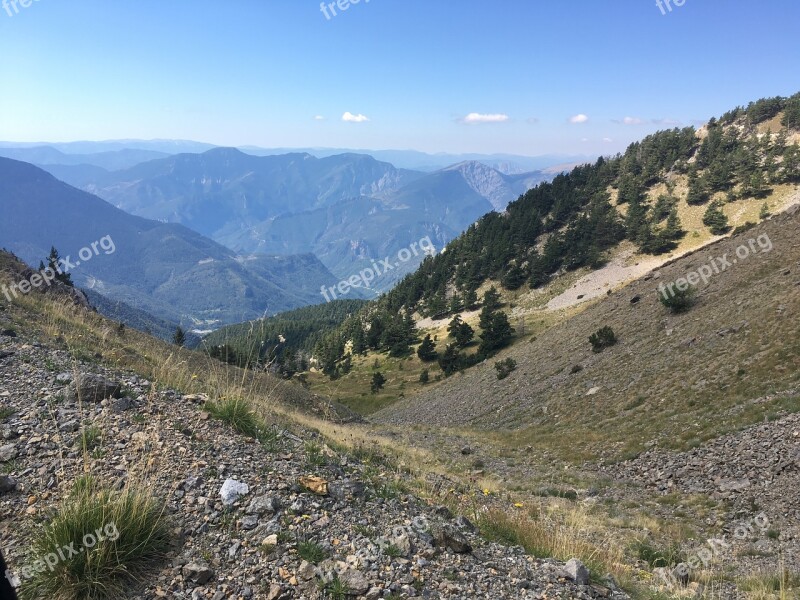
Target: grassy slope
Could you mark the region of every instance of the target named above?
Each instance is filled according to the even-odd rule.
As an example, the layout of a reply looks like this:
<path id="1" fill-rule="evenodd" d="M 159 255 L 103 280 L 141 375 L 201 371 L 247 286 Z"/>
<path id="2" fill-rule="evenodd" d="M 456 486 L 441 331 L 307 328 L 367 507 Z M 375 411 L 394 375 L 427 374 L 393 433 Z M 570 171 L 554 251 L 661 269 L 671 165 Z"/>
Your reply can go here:
<path id="1" fill-rule="evenodd" d="M 800 214 L 779 216 L 731 239 L 726 239 L 657 270 L 658 279 L 640 280 L 524 343 L 518 343 L 499 357 L 512 356 L 520 366 L 506 381 L 498 382 L 491 364 L 481 365 L 375 415 L 378 420 L 476 427 L 510 448 L 532 444 L 538 453 L 547 451 L 572 462 L 601 457 L 612 461 L 639 451 L 650 441 L 666 447 L 683 448 L 757 421 L 779 409 L 800 410 L 796 396 L 776 394 L 796 387 L 800 381 L 800 322 L 793 313 L 800 302 L 797 268 L 800 250 L 796 242 L 800 226 Z M 733 256 L 737 246 L 766 232 L 774 244 L 774 251 L 749 258 L 712 279 L 708 286 L 700 285 L 696 306 L 685 315 L 672 315 L 656 299 L 658 281 L 670 282 L 709 262 L 712 257 Z M 621 342 L 600 354 L 593 354 L 587 338 L 602 325 L 611 325 Z M 583 367 L 579 373 L 570 373 L 575 365 Z M 634 296 L 642 297 L 636 305 L 629 302 Z"/>
<path id="2" fill-rule="evenodd" d="M 314 390 L 338 400 L 365 415 L 371 414 L 400 400 L 424 391 L 426 387 L 419 383 L 419 374 L 425 368 L 429 369 L 432 382 L 441 373 L 436 363 L 423 364 L 414 356 L 406 360 L 389 359 L 385 354 L 369 353 L 364 359 L 355 358 L 353 372 L 337 381 L 331 381 L 317 373 L 312 373 L 309 379 Z M 512 324 L 517 330 L 516 344 L 527 342 L 531 337 L 587 308 L 590 296 L 580 305 L 554 313 L 544 309 L 548 302 L 570 288 L 583 277 L 592 274 L 587 267 L 558 277 L 542 290 L 529 290 L 526 285 L 514 292 L 504 291 L 498 282 L 485 282 L 478 291 L 480 295 L 493 284 L 502 294 Z M 708 203 L 700 206 L 689 206 L 685 200 L 688 191 L 687 176 L 670 173 L 669 181 L 678 200 L 678 214 L 686 234 L 673 252 L 655 257 L 638 253 L 630 242 L 624 241 L 612 255 L 616 256 L 625 252 L 631 256 L 623 262 L 627 265 L 645 262 L 656 267 L 693 252 L 722 238 L 713 236 L 702 222 Z M 779 212 L 798 201 L 798 185 L 773 185 L 765 198 L 744 198 L 729 203 L 722 192 L 712 195 L 708 202 L 719 200 L 732 228 L 759 222 L 762 207 L 765 203 L 773 214 Z M 438 337 L 437 351 L 442 352 L 447 342 L 446 328 L 449 318 L 444 320 L 419 319 L 420 340 L 428 333 Z M 370 383 L 376 358 L 381 365 L 380 370 L 388 379 L 386 386 L 379 394 L 370 394 Z M 781 113 L 773 119 L 757 125 L 759 133 L 777 135 L 781 130 Z M 648 198 L 652 207 L 659 195 L 669 193 L 666 183 L 662 182 L 648 190 Z M 477 312 L 462 313 L 462 318 L 476 330 L 476 342 L 479 334 Z M 800 132 L 792 132 L 788 138 L 788 144 L 800 142 Z M 612 283 L 609 288 L 617 289 L 630 281 L 622 279 Z M 616 205 L 617 190 L 609 188 L 612 204 Z M 706 137 L 706 129 L 701 127 L 696 134 L 700 138 Z M 616 207 L 623 217 L 627 211 L 627 205 Z"/>

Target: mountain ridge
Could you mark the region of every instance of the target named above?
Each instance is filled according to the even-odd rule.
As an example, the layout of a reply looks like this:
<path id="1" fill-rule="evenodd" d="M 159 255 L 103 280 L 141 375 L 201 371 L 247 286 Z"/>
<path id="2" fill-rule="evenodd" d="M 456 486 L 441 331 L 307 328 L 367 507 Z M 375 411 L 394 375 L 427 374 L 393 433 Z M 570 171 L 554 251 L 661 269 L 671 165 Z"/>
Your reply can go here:
<path id="1" fill-rule="evenodd" d="M 194 323 L 204 329 L 215 323 L 237 322 L 319 301 L 319 289 L 322 284 L 333 285 L 337 279 L 312 255 L 275 257 L 261 256 L 249 260 L 181 225 L 161 223 L 130 215 L 97 197 L 69 186 L 38 167 L 10 159 L 0 158 L 0 200 L 7 217 L 0 224 L 0 237 L 8 248 L 34 266 L 54 244 L 66 256 L 76 257 L 78 250 L 106 235 L 115 248 L 110 252 L 100 252 L 73 271 L 72 275 L 78 285 L 91 287 L 113 299 L 122 301 L 169 321 Z"/>

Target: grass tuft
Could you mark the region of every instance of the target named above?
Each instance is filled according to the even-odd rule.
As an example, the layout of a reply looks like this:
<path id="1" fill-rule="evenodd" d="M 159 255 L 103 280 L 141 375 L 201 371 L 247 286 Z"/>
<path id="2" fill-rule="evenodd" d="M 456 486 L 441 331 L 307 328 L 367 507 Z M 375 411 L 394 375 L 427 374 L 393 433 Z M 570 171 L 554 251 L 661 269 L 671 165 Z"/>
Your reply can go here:
<path id="1" fill-rule="evenodd" d="M 327 553 L 322 546 L 312 541 L 300 541 L 297 546 L 297 552 L 299 557 L 308 562 L 314 564 L 318 564 L 327 558 Z"/>
<path id="2" fill-rule="evenodd" d="M 204 407 L 212 417 L 228 424 L 241 434 L 258 439 L 263 429 L 262 423 L 250 406 L 248 402 L 239 398 L 228 398 L 213 402 L 207 402 Z"/>
<path id="3" fill-rule="evenodd" d="M 99 488 L 91 478 L 82 478 L 57 510 L 50 521 L 34 533 L 29 556 L 31 566 L 50 557 L 47 568 L 34 573 L 30 579 L 24 580 L 20 592 L 21 600 L 44 598 L 55 600 L 115 600 L 125 596 L 125 589 L 162 565 L 170 544 L 170 532 L 163 514 L 163 506 L 143 490 L 132 488 L 120 492 Z M 64 560 L 56 553 L 65 547 L 78 550 L 77 554 L 63 550 Z"/>

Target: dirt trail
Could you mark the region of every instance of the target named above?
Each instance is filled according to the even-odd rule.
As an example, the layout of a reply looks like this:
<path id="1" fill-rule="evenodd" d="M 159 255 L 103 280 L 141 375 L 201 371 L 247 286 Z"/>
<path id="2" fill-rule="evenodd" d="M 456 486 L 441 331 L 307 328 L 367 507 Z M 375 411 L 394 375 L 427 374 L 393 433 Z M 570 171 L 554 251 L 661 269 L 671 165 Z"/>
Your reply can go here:
<path id="1" fill-rule="evenodd" d="M 719 240 L 721 236 L 712 238 L 699 246 L 692 248 L 681 253 L 652 257 L 643 257 L 633 265 L 626 264 L 634 254 L 634 250 L 627 250 L 615 256 L 608 265 L 581 278 L 571 288 L 549 301 L 546 308 L 552 310 L 566 309 L 606 294 L 608 290 L 614 290 L 628 282 L 637 279 L 668 262 L 697 251 Z M 776 214 L 787 210 L 790 206 L 800 203 L 800 188 L 788 195 L 779 207 L 773 209 Z"/>

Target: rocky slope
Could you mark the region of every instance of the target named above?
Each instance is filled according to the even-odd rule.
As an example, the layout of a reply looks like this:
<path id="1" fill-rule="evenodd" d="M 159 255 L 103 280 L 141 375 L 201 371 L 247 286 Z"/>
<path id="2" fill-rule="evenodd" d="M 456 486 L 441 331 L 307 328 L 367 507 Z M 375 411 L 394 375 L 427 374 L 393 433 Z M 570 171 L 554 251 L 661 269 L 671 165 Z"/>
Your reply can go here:
<path id="1" fill-rule="evenodd" d="M 118 489 L 132 483 L 144 484 L 166 502 L 166 513 L 175 535 L 172 560 L 134 592 L 136 598 L 264 598 L 271 599 L 340 597 L 375 598 L 627 598 L 624 594 L 601 585 L 587 585 L 580 565 L 533 559 L 517 549 L 486 542 L 476 534 L 473 524 L 410 494 L 392 477 L 389 463 L 365 462 L 328 447 L 313 431 L 275 424 L 273 442 L 265 446 L 238 434 L 202 411 L 206 397 L 158 388 L 134 373 L 121 373 L 75 359 L 67 350 L 47 346 L 6 329 L 0 337 L 0 545 L 15 574 L 36 557 L 27 556 L 28 537 L 71 487 L 77 477 L 87 472 Z M 101 432 L 95 448 L 86 456 L 75 445 L 84 428 L 92 426 Z M 304 560 L 311 545 L 316 551 L 315 564 Z M 344 596 L 334 596 L 336 581 L 345 586 Z"/>
<path id="2" fill-rule="evenodd" d="M 648 442 L 668 447 L 710 438 L 740 426 L 751 424 L 771 408 L 770 402 L 753 405 L 754 414 L 743 414 L 742 407 L 771 391 L 793 389 L 797 382 L 798 353 L 794 342 L 798 321 L 793 315 L 798 305 L 800 205 L 772 220 L 665 265 L 595 303 L 525 343 L 518 343 L 497 358 L 513 357 L 518 369 L 500 383 L 490 361 L 427 388 L 421 394 L 402 400 L 370 417 L 376 422 L 406 425 L 470 426 L 485 429 L 511 429 L 511 439 L 518 444 L 536 442 L 536 447 L 569 451 L 582 448 L 581 457 L 612 458 L 643 449 Z M 694 307 L 685 314 L 673 314 L 658 301 L 658 289 L 725 258 L 731 265 L 698 285 Z M 611 326 L 619 342 L 601 353 L 593 353 L 588 337 L 602 326 Z M 758 238 L 764 242 L 764 249 L 747 250 Z M 744 244 L 748 255 L 737 261 L 736 251 Z"/>

